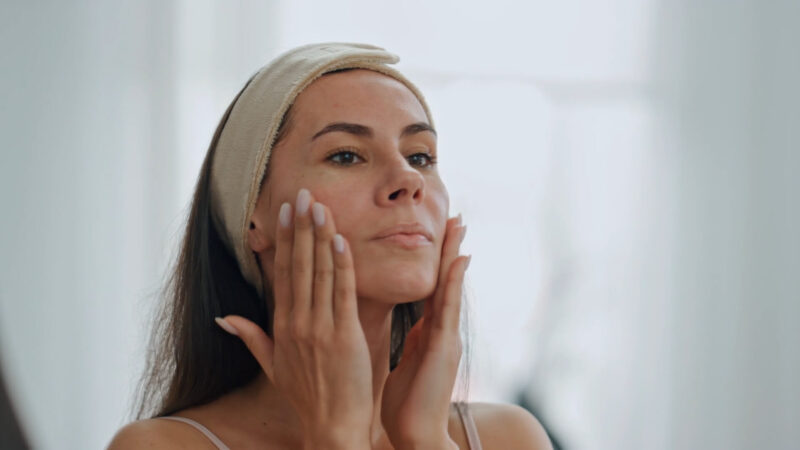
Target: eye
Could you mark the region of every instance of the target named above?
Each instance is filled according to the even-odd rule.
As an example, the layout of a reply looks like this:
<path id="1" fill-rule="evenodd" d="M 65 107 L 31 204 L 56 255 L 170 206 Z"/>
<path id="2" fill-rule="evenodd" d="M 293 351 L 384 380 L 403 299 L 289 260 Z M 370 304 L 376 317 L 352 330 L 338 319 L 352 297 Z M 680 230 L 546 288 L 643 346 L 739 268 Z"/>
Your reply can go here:
<path id="1" fill-rule="evenodd" d="M 427 153 L 420 152 L 409 156 L 408 158 L 412 165 L 425 168 L 430 168 L 436 165 L 437 162 L 436 157 L 431 155 Z"/>
<path id="2" fill-rule="evenodd" d="M 355 158 L 363 160 L 363 158 L 355 152 L 350 150 L 344 150 L 342 151 L 338 151 L 328 156 L 326 159 L 333 162 L 335 164 L 343 166 L 348 166 L 353 165 Z"/>

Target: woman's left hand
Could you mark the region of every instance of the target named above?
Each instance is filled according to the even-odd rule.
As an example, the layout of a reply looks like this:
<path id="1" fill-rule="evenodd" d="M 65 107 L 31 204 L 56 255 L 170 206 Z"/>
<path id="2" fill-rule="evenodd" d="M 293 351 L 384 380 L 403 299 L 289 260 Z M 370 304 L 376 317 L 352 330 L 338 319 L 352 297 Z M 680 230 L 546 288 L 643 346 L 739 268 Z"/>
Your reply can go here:
<path id="1" fill-rule="evenodd" d="M 448 219 L 439 272 L 438 284 L 433 295 L 425 303 L 423 316 L 411 329 L 406 339 L 403 355 L 397 367 L 389 374 L 383 390 L 381 413 L 383 425 L 392 444 L 397 448 L 458 448 L 448 435 L 448 427 L 451 397 L 462 352 L 459 330 L 462 290 L 464 275 L 471 257 L 458 255 L 467 228 L 460 224 L 460 218 Z"/>

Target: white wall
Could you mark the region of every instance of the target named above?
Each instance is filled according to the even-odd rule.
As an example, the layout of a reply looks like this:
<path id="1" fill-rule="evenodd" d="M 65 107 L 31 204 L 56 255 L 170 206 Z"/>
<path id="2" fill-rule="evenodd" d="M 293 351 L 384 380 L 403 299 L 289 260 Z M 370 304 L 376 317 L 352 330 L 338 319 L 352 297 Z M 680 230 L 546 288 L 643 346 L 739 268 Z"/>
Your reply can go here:
<path id="1" fill-rule="evenodd" d="M 676 178 L 680 180 L 676 193 L 680 207 L 675 237 L 675 277 L 671 280 L 670 381 L 674 403 L 669 412 L 672 448 L 796 448 L 800 439 L 800 350 L 800 328 L 795 321 L 800 315 L 800 200 L 800 127 L 800 52 L 796 51 L 800 36 L 800 2 L 762 2 L 729 3 L 723 8 L 684 2 L 667 3 L 659 9 L 663 20 L 656 32 L 658 47 L 664 56 L 654 68 L 663 97 L 664 128 L 670 132 L 671 146 L 677 154 Z"/>
<path id="2" fill-rule="evenodd" d="M 0 32 L 3 152 L 0 179 L 3 217 L 0 236 L 0 337 L 3 367 L 31 440 L 36 448 L 65 449 L 102 448 L 124 422 L 134 382 L 142 369 L 146 327 L 153 294 L 159 289 L 207 143 L 224 108 L 250 74 L 270 55 L 274 39 L 263 23 L 269 20 L 270 5 L 242 4 L 237 8 L 221 8 L 210 2 L 173 3 L 154 1 L 115 3 L 97 0 L 79 3 L 53 2 L 14 2 L 1 7 Z"/>

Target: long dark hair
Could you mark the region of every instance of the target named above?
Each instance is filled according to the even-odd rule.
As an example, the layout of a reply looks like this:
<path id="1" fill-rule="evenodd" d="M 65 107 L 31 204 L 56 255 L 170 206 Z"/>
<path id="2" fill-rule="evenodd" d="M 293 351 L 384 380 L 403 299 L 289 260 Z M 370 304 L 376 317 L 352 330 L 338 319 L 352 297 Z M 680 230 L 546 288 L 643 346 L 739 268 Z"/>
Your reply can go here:
<path id="1" fill-rule="evenodd" d="M 247 83 L 226 110 L 213 136 L 196 185 L 179 253 L 161 296 L 162 301 L 156 312 L 147 352 L 146 368 L 136 392 L 133 414 L 136 419 L 165 416 L 190 407 L 206 403 L 252 381 L 262 369 L 241 340 L 224 332 L 214 323 L 214 317 L 235 314 L 248 318 L 260 326 L 272 338 L 273 304 L 271 290 L 266 288 L 264 300 L 259 297 L 255 289 L 244 278 L 232 253 L 226 248 L 211 218 L 210 172 L 218 140 L 233 107 Z M 407 333 L 422 315 L 423 301 L 395 305 L 392 316 L 390 369 L 394 369 L 399 361 Z M 291 107 L 282 119 L 275 145 L 285 136 L 291 121 Z M 270 174 L 268 169 L 265 180 Z"/>

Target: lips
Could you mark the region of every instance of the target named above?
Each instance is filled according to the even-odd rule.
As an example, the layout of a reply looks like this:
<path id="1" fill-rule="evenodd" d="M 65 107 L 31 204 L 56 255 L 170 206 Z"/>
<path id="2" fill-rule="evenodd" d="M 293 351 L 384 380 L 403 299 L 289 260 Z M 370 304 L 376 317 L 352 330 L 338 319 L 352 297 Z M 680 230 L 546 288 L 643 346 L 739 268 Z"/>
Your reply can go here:
<path id="1" fill-rule="evenodd" d="M 402 234 L 398 233 L 377 240 L 376 242 L 397 246 L 410 250 L 429 247 L 434 244 L 421 234 Z"/>
<path id="2" fill-rule="evenodd" d="M 377 234 L 373 239 L 382 239 L 397 236 L 397 239 L 417 239 L 421 240 L 423 238 L 429 242 L 433 242 L 432 233 L 419 223 L 413 223 L 411 224 L 402 224 L 384 230 Z"/>

